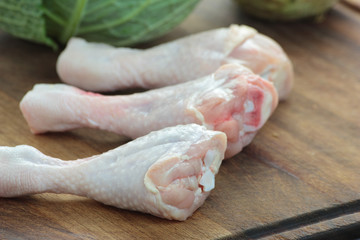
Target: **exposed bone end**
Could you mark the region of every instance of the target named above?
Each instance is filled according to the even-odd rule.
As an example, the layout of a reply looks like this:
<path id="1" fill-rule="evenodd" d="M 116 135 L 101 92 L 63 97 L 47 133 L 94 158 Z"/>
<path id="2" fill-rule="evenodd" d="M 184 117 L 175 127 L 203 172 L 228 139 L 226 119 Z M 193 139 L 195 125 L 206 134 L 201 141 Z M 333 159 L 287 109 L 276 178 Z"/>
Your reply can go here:
<path id="1" fill-rule="evenodd" d="M 155 195 L 157 208 L 161 211 L 161 215 L 169 219 L 173 219 L 182 221 L 192 215 L 194 211 L 200 207 L 215 186 L 215 176 L 218 172 L 222 161 L 224 157 L 224 153 L 226 148 L 226 138 L 225 134 L 218 132 L 213 132 L 216 133 L 211 139 L 196 146 L 199 152 L 193 153 L 195 148 L 189 150 L 187 154 L 180 157 L 175 157 L 166 159 L 155 164 L 149 169 L 145 176 L 144 183 L 148 190 Z"/>
<path id="2" fill-rule="evenodd" d="M 278 104 L 278 96 L 276 90 L 271 82 L 266 81 L 260 77 L 258 77 L 248 81 L 247 94 L 246 100 L 243 103 L 243 115 L 239 119 L 243 121 L 240 128 L 239 127 L 240 131 L 238 131 L 238 137 L 239 141 L 234 142 L 228 141 L 228 148 L 225 155 L 225 158 L 229 158 L 233 156 L 239 152 L 252 141 L 256 134 L 263 126 L 269 118 L 277 106 Z"/>
<path id="3" fill-rule="evenodd" d="M 226 153 L 226 158 L 230 157 L 241 151 L 243 147 L 250 143 L 256 132 L 261 128 L 277 106 L 278 102 L 278 95 L 272 83 L 255 74 L 249 68 L 236 64 L 226 64 L 219 68 L 207 81 L 214 81 L 213 85 L 217 85 L 216 92 L 212 89 L 206 89 L 189 103 L 189 108 L 195 119 L 198 119 L 200 123 L 210 129 L 223 132 L 226 134 L 228 142 Z"/>
<path id="4" fill-rule="evenodd" d="M 272 83 L 265 80 L 259 77 L 256 81 L 249 81 L 247 99 L 244 103 L 244 110 L 245 108 L 243 129 L 245 132 L 254 132 L 259 130 L 265 123 L 277 106 L 278 104 L 278 95 Z"/>
<path id="5" fill-rule="evenodd" d="M 217 173 L 221 163 L 221 156 L 219 152 L 214 150 L 208 150 L 203 160 L 204 165 L 203 166 L 203 170 L 202 168 L 203 173 L 200 179 L 199 184 L 202 188 L 204 192 L 209 192 L 213 189 L 215 188 L 215 174 Z"/>

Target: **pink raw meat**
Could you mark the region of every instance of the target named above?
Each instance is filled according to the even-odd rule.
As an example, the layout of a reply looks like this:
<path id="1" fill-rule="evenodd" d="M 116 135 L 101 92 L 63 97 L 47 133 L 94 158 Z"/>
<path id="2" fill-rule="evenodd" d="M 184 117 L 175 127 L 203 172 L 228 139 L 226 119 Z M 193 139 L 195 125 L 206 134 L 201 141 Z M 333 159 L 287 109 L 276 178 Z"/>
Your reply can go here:
<path id="1" fill-rule="evenodd" d="M 275 41 L 268 37 L 259 33 L 254 29 L 247 26 L 232 25 L 228 28 L 221 28 L 189 36 L 145 50 L 125 48 L 117 48 L 101 43 L 89 43 L 82 39 L 76 38 L 71 39 L 66 48 L 59 58 L 57 64 L 57 71 L 61 79 L 66 83 L 91 91 L 111 91 L 120 89 L 137 87 L 148 88 L 156 88 L 188 81 L 202 77 L 212 73 L 222 65 L 228 63 L 238 63 L 250 68 L 253 72 L 274 83 L 279 95 L 279 99 L 284 99 L 289 93 L 293 84 L 293 73 L 292 64 L 283 50 Z"/>
<path id="2" fill-rule="evenodd" d="M 237 153 L 252 140 L 258 130 L 262 127 L 277 105 L 278 101 L 277 94 L 273 84 L 254 74 L 248 69 L 240 65 L 230 64 L 223 66 L 213 74 L 197 80 L 140 93 L 129 95 L 106 96 L 84 91 L 72 86 L 61 84 L 39 84 L 26 94 L 20 103 L 20 107 L 33 133 L 41 133 L 49 131 L 63 131 L 81 127 L 89 127 L 102 129 L 135 138 L 165 127 L 183 124 L 195 123 L 206 126 L 209 130 L 216 130 L 225 132 L 228 139 L 228 146 L 225 157 L 231 157 Z"/>
<path id="3" fill-rule="evenodd" d="M 64 193 L 85 196 L 115 207 L 144 212 L 168 219 L 183 220 L 191 216 L 193 212 L 201 206 L 215 185 L 215 177 L 221 164 L 226 146 L 226 137 L 224 133 L 208 130 L 196 124 L 191 124 L 167 128 L 146 135 L 108 152 L 88 158 L 70 161 L 64 161 L 44 155 L 35 148 L 24 145 L 13 147 L 0 147 L 0 197 L 15 197 L 25 195 L 48 192 L 53 193 Z"/>

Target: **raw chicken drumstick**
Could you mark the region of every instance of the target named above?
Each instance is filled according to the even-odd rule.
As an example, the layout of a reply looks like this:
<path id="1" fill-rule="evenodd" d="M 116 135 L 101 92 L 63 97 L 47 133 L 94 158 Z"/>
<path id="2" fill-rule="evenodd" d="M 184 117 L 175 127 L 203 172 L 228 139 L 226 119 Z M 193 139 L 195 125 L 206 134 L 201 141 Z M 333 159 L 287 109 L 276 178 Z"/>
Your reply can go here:
<path id="1" fill-rule="evenodd" d="M 151 133 L 108 152 L 88 158 L 71 161 L 64 161 L 44 155 L 35 148 L 24 145 L 13 147 L 0 147 L 0 197 L 13 197 L 46 192 L 74 194 L 91 198 L 106 204 L 120 208 L 144 212 L 168 219 L 183 220 L 191 216 L 193 212 L 201 206 L 215 185 L 215 178 L 223 158 L 226 147 L 226 137 L 224 133 L 209 130 L 195 124 L 172 127 Z"/>
<path id="2" fill-rule="evenodd" d="M 125 48 L 116 48 L 100 43 L 89 43 L 82 39 L 76 38 L 71 39 L 66 48 L 59 58 L 57 64 L 57 71 L 61 79 L 66 83 L 91 91 L 110 91 L 133 87 L 156 88 L 188 81 L 202 77 L 212 73 L 222 65 L 228 63 L 238 63 L 250 68 L 253 72 L 274 83 L 280 99 L 284 99 L 291 90 L 293 82 L 293 73 L 292 64 L 283 50 L 275 41 L 264 35 L 258 33 L 255 29 L 245 26 L 232 25 L 228 28 L 222 28 L 193 35 L 145 50 Z"/>
<path id="3" fill-rule="evenodd" d="M 40 133 L 48 131 L 63 131 L 81 127 L 89 127 L 102 129 L 135 138 L 165 127 L 181 124 L 195 123 L 206 126 L 209 130 L 218 130 L 226 133 L 228 140 L 228 148 L 225 157 L 231 157 L 240 151 L 243 147 L 249 143 L 271 114 L 277 105 L 278 101 L 276 91 L 271 83 L 254 74 L 248 69 L 240 65 L 230 64 L 223 66 L 213 74 L 197 80 L 140 93 L 129 95 L 107 96 L 83 91 L 75 87 L 63 84 L 38 84 L 24 96 L 20 104 L 21 110 L 33 133 Z"/>

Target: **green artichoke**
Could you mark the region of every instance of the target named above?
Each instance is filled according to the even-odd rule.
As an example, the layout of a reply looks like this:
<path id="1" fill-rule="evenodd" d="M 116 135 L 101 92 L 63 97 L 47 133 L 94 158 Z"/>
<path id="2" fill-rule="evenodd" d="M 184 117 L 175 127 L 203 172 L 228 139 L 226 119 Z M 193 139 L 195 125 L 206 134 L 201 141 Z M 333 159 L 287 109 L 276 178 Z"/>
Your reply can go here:
<path id="1" fill-rule="evenodd" d="M 319 17 L 334 4 L 338 0 L 236 0 L 241 6 L 243 10 L 254 16 L 265 19 L 272 20 L 295 20 L 303 18 L 312 17 Z"/>

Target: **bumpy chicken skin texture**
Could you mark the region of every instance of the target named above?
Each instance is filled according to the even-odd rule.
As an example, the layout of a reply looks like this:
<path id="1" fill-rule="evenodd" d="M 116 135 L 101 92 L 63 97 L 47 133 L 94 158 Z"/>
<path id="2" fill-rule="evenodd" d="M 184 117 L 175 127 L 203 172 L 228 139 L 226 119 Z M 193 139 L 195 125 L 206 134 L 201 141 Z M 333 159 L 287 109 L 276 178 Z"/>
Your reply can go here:
<path id="1" fill-rule="evenodd" d="M 0 197 L 13 197 L 46 192 L 74 194 L 91 198 L 106 204 L 121 208 L 149 213 L 166 219 L 184 220 L 201 206 L 215 185 L 215 177 L 221 164 L 226 146 L 226 137 L 224 133 L 208 130 L 196 124 L 192 124 L 166 128 L 149 134 L 105 153 L 88 158 L 70 161 L 65 161 L 45 155 L 33 147 L 23 145 L 15 147 L 0 147 Z"/>
<path id="2" fill-rule="evenodd" d="M 293 82 L 293 72 L 292 65 L 286 54 L 276 42 L 268 37 L 259 33 L 254 29 L 247 26 L 232 25 L 228 28 L 221 28 L 192 35 L 145 50 L 125 48 L 117 48 L 101 43 L 89 43 L 82 39 L 78 38 L 71 39 L 59 58 L 57 64 L 57 71 L 61 79 L 66 83 L 91 91 L 112 91 L 120 89 L 137 87 L 154 88 L 171 85 L 196 79 L 212 73 L 222 65 L 228 63 L 238 63 L 250 68 L 253 72 L 274 83 L 279 95 L 279 99 L 284 99 L 290 92 Z"/>
<path id="3" fill-rule="evenodd" d="M 221 67 L 215 73 L 197 80 L 140 93 L 128 95 L 107 96 L 84 91 L 72 86 L 61 84 L 41 84 L 37 85 L 25 95 L 20 104 L 21 110 L 33 133 L 40 133 L 50 131 L 63 131 L 81 127 L 89 127 L 102 129 L 135 138 L 165 127 L 183 124 L 195 123 L 206 126 L 209 130 L 217 130 L 226 133 L 228 140 L 228 145 L 226 153 L 227 158 L 236 154 L 252 140 L 258 130 L 262 127 L 277 105 L 278 101 L 276 90 L 271 83 L 254 74 L 248 69 L 240 65 L 230 64 Z"/>

